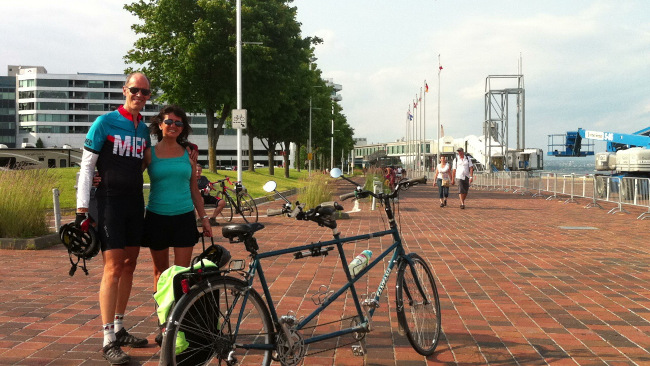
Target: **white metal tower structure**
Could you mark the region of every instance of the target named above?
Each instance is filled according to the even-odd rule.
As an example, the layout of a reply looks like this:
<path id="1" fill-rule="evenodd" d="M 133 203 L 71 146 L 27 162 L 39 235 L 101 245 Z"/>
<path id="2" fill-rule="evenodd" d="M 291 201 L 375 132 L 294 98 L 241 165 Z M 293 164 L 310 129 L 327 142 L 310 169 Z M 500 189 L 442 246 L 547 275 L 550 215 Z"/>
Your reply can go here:
<path id="1" fill-rule="evenodd" d="M 525 97 L 524 78 L 522 73 L 515 75 L 490 75 L 486 78 L 485 95 L 485 115 L 483 131 L 485 137 L 486 169 L 491 169 L 492 163 L 492 156 L 493 140 L 500 146 L 495 148 L 500 150 L 501 155 L 505 157 L 509 144 L 509 105 L 510 97 L 514 96 L 516 104 L 516 146 L 517 150 L 521 150 L 525 149 Z M 516 82 L 516 86 L 510 85 L 512 87 L 498 88 L 503 85 L 512 84 L 512 80 Z"/>

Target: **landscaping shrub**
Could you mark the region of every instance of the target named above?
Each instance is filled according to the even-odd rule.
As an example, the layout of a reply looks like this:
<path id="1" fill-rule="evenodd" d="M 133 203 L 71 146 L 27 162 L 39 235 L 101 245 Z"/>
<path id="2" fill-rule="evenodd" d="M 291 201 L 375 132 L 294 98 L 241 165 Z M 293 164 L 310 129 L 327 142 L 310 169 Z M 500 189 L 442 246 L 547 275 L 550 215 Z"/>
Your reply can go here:
<path id="1" fill-rule="evenodd" d="M 49 233 L 46 215 L 47 202 L 50 198 L 52 175 L 48 169 L 27 169 L 23 170 L 16 170 L 0 171 L 0 237 L 25 238 L 43 235 Z"/>
<path id="2" fill-rule="evenodd" d="M 332 200 L 333 188 L 329 176 L 325 174 L 314 173 L 311 178 L 306 178 L 304 188 L 299 191 L 298 200 L 301 204 L 306 204 L 304 209 L 314 208 L 320 203 Z"/>

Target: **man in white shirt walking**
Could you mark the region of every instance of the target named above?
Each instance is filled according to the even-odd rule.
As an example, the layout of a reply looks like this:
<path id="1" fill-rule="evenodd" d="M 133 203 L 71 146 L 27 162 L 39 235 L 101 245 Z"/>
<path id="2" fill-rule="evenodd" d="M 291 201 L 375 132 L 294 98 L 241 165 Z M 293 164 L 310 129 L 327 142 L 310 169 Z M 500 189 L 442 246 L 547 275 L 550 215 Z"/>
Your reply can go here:
<path id="1" fill-rule="evenodd" d="M 473 178 L 474 167 L 470 159 L 464 153 L 464 148 L 458 148 L 457 150 L 458 156 L 454 160 L 452 168 L 452 185 L 454 185 L 457 179 L 459 186 L 459 190 L 460 208 L 465 209 L 465 202 L 469 189 L 469 185 Z"/>

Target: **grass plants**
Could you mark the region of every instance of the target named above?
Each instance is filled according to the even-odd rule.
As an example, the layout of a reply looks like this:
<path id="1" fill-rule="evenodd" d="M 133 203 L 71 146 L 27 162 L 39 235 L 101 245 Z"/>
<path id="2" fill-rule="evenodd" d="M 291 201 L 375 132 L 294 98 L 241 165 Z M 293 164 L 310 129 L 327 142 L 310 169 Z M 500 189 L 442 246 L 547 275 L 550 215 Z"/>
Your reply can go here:
<path id="1" fill-rule="evenodd" d="M 385 181 L 383 169 L 379 168 L 371 168 L 367 170 L 365 179 L 364 189 L 370 191 L 374 191 L 373 182 L 376 181 L 382 182 L 383 187 L 384 191 L 387 191 L 388 187 L 383 184 L 384 180 Z"/>
<path id="2" fill-rule="evenodd" d="M 316 207 L 320 203 L 332 200 L 333 188 L 332 181 L 328 175 L 315 173 L 311 178 L 308 177 L 303 180 L 304 184 L 304 188 L 299 192 L 297 200 L 302 204 L 305 204 L 305 208 L 307 209 Z"/>
<path id="3" fill-rule="evenodd" d="M 51 201 L 51 185 L 46 183 L 53 181 L 53 177 L 51 171 L 47 169 L 29 169 L 25 170 L 16 170 L 0 171 L 0 218 L 0 237 L 27 238 L 48 234 L 48 227 L 46 217 L 46 209 Z"/>

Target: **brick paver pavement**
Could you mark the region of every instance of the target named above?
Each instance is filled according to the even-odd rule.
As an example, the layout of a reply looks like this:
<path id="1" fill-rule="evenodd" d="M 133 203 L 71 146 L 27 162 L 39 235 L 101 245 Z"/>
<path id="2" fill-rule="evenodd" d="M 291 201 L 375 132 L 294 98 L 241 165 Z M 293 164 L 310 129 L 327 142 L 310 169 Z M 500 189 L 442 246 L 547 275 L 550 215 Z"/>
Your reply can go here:
<path id="1" fill-rule="evenodd" d="M 394 308 L 394 275 L 390 281 L 374 320 L 375 330 L 367 336 L 368 355 L 364 358 L 353 356 L 349 346 L 325 350 L 350 339 L 332 340 L 309 348 L 304 365 L 454 365 L 650 365 L 650 221 L 635 220 L 638 213 L 609 215 L 603 210 L 582 208 L 586 204 L 567 204 L 508 193 L 471 190 L 465 211 L 459 209 L 453 193 L 448 208 L 439 208 L 433 188 L 420 186 L 405 192 L 400 201 L 400 222 L 408 250 L 419 253 L 428 260 L 434 272 L 441 297 L 443 335 L 435 354 L 427 359 L 418 355 L 399 333 Z M 80 270 L 72 279 L 68 275 L 69 263 L 65 249 L 60 245 L 40 252 L 0 250 L 0 364 L 35 365 L 105 365 L 99 351 L 102 339 L 97 296 L 102 264 L 98 256 L 90 262 L 90 276 L 85 276 Z M 263 263 L 281 315 L 293 310 L 300 318 L 314 309 L 311 297 L 323 285 L 333 288 L 342 278 L 337 255 L 295 260 L 291 256 L 283 256 Z M 143 250 L 136 274 L 132 296 L 125 321 L 133 333 L 147 336 L 151 344 L 157 330 L 153 313 L 151 260 L 149 254 Z M 331 238 L 331 232 L 312 223 L 277 217 L 262 219 L 267 228 L 257 234 L 261 248 L 270 250 Z M 362 211 L 352 214 L 352 220 L 339 220 L 339 228 L 345 236 L 383 229 L 387 223 L 382 211 L 370 211 L 368 203 L 361 203 Z M 142 349 L 126 349 L 133 358 L 132 364 L 155 365 L 158 360 L 158 347 L 151 345 Z M 352 301 L 337 300 L 319 319 L 319 324 L 348 317 Z M 348 258 L 369 247 L 376 254 L 390 242 L 385 238 L 351 244 L 346 251 Z M 370 272 L 368 281 L 376 288 L 384 270 L 379 266 Z M 241 244 L 231 245 L 219 239 L 238 259 L 245 256 Z M 336 330 L 337 323 L 323 327 Z M 261 206 L 262 211 L 279 203 Z M 352 209 L 352 202 L 345 202 L 346 209 Z"/>

